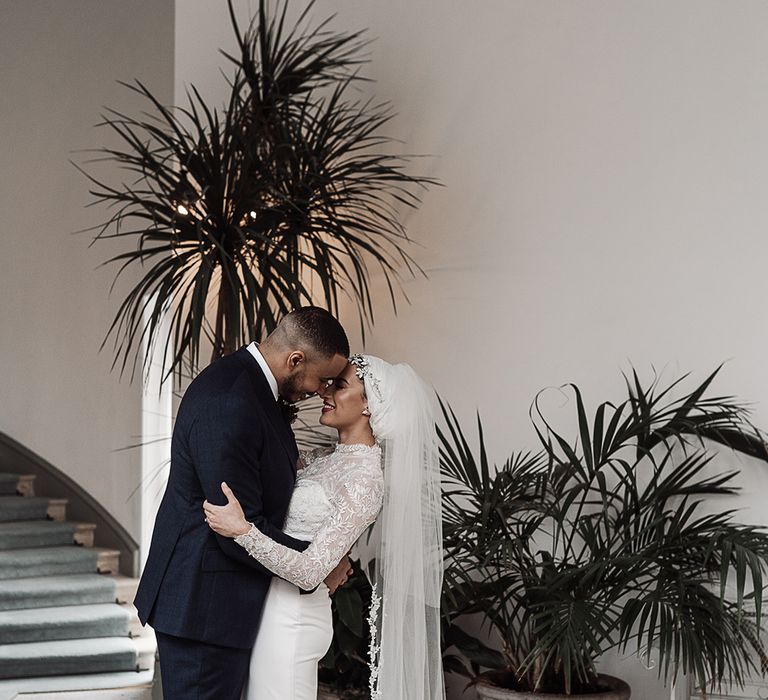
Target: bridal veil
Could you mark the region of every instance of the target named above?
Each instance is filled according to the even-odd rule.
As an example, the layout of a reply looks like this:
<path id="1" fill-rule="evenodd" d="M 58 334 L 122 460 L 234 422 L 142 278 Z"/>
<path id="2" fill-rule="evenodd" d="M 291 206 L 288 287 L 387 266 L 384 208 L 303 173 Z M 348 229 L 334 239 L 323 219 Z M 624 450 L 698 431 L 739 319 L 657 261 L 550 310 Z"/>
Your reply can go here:
<path id="1" fill-rule="evenodd" d="M 382 511 L 367 540 L 364 536 L 359 546 L 361 562 L 372 583 L 374 595 L 369 618 L 371 629 L 371 698 L 378 700 L 444 700 L 444 689 L 440 641 L 440 602 L 443 572 L 439 455 L 435 425 L 434 394 L 410 366 L 403 364 L 392 365 L 376 357 L 357 355 L 349 358 L 365 384 L 374 435 L 382 448 L 385 489 Z"/>

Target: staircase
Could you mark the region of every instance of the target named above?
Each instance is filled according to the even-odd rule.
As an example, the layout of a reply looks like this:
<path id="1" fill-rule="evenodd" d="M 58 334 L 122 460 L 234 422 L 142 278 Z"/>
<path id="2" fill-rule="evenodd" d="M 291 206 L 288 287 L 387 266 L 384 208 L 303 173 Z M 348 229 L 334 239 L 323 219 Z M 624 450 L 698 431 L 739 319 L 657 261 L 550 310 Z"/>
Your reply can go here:
<path id="1" fill-rule="evenodd" d="M 0 700 L 51 700 L 98 699 L 151 700 L 156 643 L 150 630 L 141 629 L 132 604 L 138 580 L 119 574 L 120 551 L 94 547 L 95 525 L 66 521 L 67 500 L 35 496 L 35 475 L 0 473 Z"/>

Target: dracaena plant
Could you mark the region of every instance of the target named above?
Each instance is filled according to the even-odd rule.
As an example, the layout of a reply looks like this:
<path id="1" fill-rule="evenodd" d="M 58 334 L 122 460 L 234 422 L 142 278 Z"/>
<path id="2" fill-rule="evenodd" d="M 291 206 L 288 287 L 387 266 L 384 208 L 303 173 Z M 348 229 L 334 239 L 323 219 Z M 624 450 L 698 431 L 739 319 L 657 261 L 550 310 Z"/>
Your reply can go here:
<path id="1" fill-rule="evenodd" d="M 141 276 L 122 302 L 106 338 L 114 341 L 115 365 L 134 368 L 144 345 L 147 355 L 158 342 L 170 357 L 164 377 L 188 363 L 197 368 L 201 347 L 212 346 L 214 358 L 272 330 L 281 315 L 301 305 L 317 304 L 337 313 L 340 296 L 348 296 L 356 306 L 362 329 L 374 317 L 369 272 L 372 265 L 383 273 L 392 305 L 396 304 L 401 277 L 421 271 L 409 254 L 410 242 L 398 218 L 401 207 L 416 207 L 421 190 L 433 180 L 407 174 L 410 157 L 396 154 L 393 139 L 383 133 L 393 114 L 389 105 L 360 100 L 354 88 L 367 42 L 361 33 L 332 32 L 327 21 L 315 25 L 309 15 L 313 2 L 291 23 L 287 0 L 279 1 L 273 12 L 263 0 L 247 30 L 240 29 L 230 0 L 229 6 L 238 52 L 226 55 L 232 65 L 227 104 L 212 108 L 193 86 L 188 90 L 186 107 L 167 107 L 140 82 L 126 86 L 146 100 L 149 112 L 137 118 L 108 109 L 101 124 L 116 134 L 118 146 L 99 150 L 100 159 L 119 164 L 129 181 L 113 184 L 90 174 L 94 203 L 111 207 L 110 217 L 96 229 L 96 239 L 118 238 L 131 246 L 107 261 Z"/>
<path id="2" fill-rule="evenodd" d="M 453 412 L 444 404 L 445 429 L 440 431 L 444 495 L 446 570 L 444 597 L 444 661 L 447 670 L 516 690 L 570 694 L 593 692 L 598 688 L 596 665 L 601 655 L 612 648 L 657 660 L 658 672 L 666 682 L 686 673 L 700 688 L 726 680 L 742 685 L 750 673 L 764 673 L 766 657 L 761 631 L 764 577 L 768 560 L 768 531 L 738 522 L 735 510 L 713 512 L 703 506 L 712 499 L 737 492 L 732 449 L 766 461 L 765 445 L 746 408 L 731 397 L 710 397 L 709 390 L 717 371 L 688 393 L 679 379 L 664 386 L 657 380 L 645 385 L 633 371 L 627 378 L 627 396 L 621 403 L 602 402 L 590 418 L 578 387 L 569 385 L 573 408 L 573 434 L 556 430 L 535 404 L 531 416 L 543 449 L 536 454 L 515 454 L 497 471 L 490 467 L 478 418 L 480 451 L 473 451 Z M 486 631 L 498 643 L 488 645 L 458 626 L 465 614 L 481 613 Z"/>

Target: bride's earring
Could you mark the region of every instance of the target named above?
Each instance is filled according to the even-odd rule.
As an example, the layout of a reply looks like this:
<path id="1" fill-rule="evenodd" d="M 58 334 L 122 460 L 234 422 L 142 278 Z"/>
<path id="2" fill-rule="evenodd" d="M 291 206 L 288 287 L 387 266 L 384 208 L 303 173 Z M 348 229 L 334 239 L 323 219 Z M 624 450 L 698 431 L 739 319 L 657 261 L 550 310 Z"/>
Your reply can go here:
<path id="1" fill-rule="evenodd" d="M 371 413 L 369 409 L 367 408 L 362 411 L 362 415 L 369 417 L 371 416 Z"/>

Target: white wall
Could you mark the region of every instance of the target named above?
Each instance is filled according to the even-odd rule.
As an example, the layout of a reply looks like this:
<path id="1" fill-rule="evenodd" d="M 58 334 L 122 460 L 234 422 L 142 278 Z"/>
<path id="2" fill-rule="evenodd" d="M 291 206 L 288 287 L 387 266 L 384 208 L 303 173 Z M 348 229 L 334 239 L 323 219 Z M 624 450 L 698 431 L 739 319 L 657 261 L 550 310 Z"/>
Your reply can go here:
<path id="1" fill-rule="evenodd" d="M 441 179 L 446 187 L 429 192 L 420 211 L 407 217 L 408 231 L 425 249 L 415 251 L 431 278 L 405 285 L 412 302 L 396 317 L 382 304 L 366 350 L 416 365 L 469 425 L 476 408 L 482 412 L 493 457 L 501 461 L 511 450 L 536 447 L 526 413 L 538 389 L 576 381 L 592 403 L 622 396 L 621 370 L 633 363 L 647 378 L 653 365 L 670 378 L 689 370 L 700 380 L 722 360 L 729 360 L 715 389 L 756 403 L 756 421 L 768 428 L 765 302 L 768 290 L 765 262 L 768 258 L 768 43 L 768 4 L 760 0 L 645 0 L 490 0 L 467 2 L 448 0 L 318 0 L 314 14 L 318 19 L 337 11 L 336 28 L 368 28 L 375 41 L 367 74 L 377 80 L 364 91 L 392 101 L 400 114 L 389 131 L 405 141 L 402 151 L 431 154 L 422 171 Z M 228 18 L 219 5 L 201 0 L 177 0 L 176 86 L 194 80 L 209 96 L 222 95 L 215 52 L 207 40 L 229 41 Z M 764 524 L 767 510 L 759 495 L 768 487 L 768 470 L 746 462 L 745 518 Z M 635 660 L 608 662 L 634 685 L 633 699 L 657 700 L 665 694 Z M 237 5 L 245 14 L 258 4 L 244 0 Z"/>
<path id="2" fill-rule="evenodd" d="M 405 285 L 413 303 L 394 318 L 383 296 L 368 350 L 413 362 L 468 417 L 478 405 L 492 430 L 498 455 L 528 439 L 527 406 L 539 388 L 575 380 L 597 400 L 621 390 L 620 370 L 629 366 L 704 373 L 726 359 L 721 388 L 758 402 L 766 388 L 768 368 L 762 359 L 767 334 L 758 310 L 768 288 L 763 268 L 768 201 L 762 196 L 768 182 L 768 94 L 763 85 L 768 48 L 762 40 L 768 9 L 764 2 L 582 0 L 575 2 L 488 0 L 483 2 L 318 0 L 314 14 L 318 19 L 337 11 L 337 28 L 369 27 L 375 41 L 366 73 L 377 81 L 363 89 L 393 102 L 399 114 L 389 131 L 405 141 L 403 151 L 434 155 L 421 168 L 446 184 L 428 193 L 420 211 L 406 216 L 409 233 L 425 250 L 413 249 L 431 277 Z M 178 0 L 176 34 L 176 88 L 193 81 L 214 101 L 225 97 L 216 47 L 230 41 L 226 12 L 214 3 Z M 768 408 L 758 406 L 758 418 L 768 425 Z M 240 0 L 243 16 L 257 3 Z"/>
<path id="3" fill-rule="evenodd" d="M 104 131 L 93 128 L 105 106 L 136 112 L 145 106 L 115 82 L 140 78 L 168 103 L 173 99 L 173 3 L 169 0 L 70 0 L 63 2 L 35 0 L 6 0 L 0 4 L 0 146 L 3 173 L 0 179 L 0 234 L 4 246 L 0 284 L 0 428 L 60 468 L 101 501 L 135 537 L 139 536 L 139 498 L 128 499 L 140 479 L 140 451 L 115 451 L 137 441 L 141 428 L 141 388 L 110 372 L 111 352 L 97 352 L 120 299 L 118 291 L 110 302 L 106 298 L 115 270 L 96 267 L 119 248 L 106 244 L 89 249 L 90 235 L 71 233 L 102 221 L 105 210 L 86 209 L 89 185 L 67 160 L 82 162 L 85 156 L 75 151 L 117 142 Z M 115 183 L 124 177 L 110 167 L 99 171 Z"/>
<path id="4" fill-rule="evenodd" d="M 335 27 L 368 28 L 375 41 L 367 73 L 377 81 L 364 90 L 393 102 L 399 114 L 389 131 L 405 141 L 402 151 L 431 154 L 422 168 L 446 185 L 427 194 L 421 210 L 406 217 L 409 232 L 425 249 L 415 252 L 431 278 L 405 285 L 412 302 L 395 317 L 382 303 L 366 350 L 414 364 L 469 423 L 477 407 L 483 414 L 493 458 L 536 446 L 526 414 L 537 390 L 569 381 L 579 383 L 592 403 L 621 394 L 620 372 L 631 361 L 646 374 L 652 364 L 671 375 L 691 369 L 698 379 L 722 360 L 729 360 L 717 389 L 755 402 L 757 422 L 767 427 L 764 303 L 768 286 L 763 263 L 768 257 L 768 92 L 766 88 L 768 5 L 760 0 L 579 0 L 417 0 L 317 0 L 316 17 L 338 11 Z M 109 355 L 95 352 L 116 306 L 103 300 L 113 272 L 97 268 L 110 247 L 86 248 L 86 238 L 67 234 L 100 220 L 101 212 L 83 209 L 87 187 L 66 162 L 74 150 L 102 144 L 107 135 L 92 128 L 102 106 L 138 107 L 114 81 L 140 77 L 163 96 L 193 81 L 211 98 L 223 97 L 218 48 L 231 41 L 224 1 L 178 0 L 172 2 L 71 0 L 66 3 L 13 0 L 0 4 L 0 124 L 2 235 L 7 257 L 0 278 L 0 427 L 62 468 L 97 496 L 138 537 L 139 502 L 125 500 L 140 478 L 139 452 L 114 452 L 138 434 L 141 425 L 139 389 L 109 373 Z M 745 518 L 765 523 L 766 470 L 746 463 Z M 634 660 L 621 667 L 638 700 L 657 700 L 664 693 Z M 239 0 L 243 16 L 256 8 L 255 0 Z"/>

